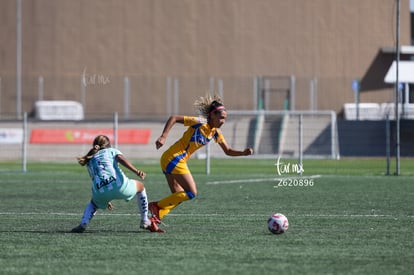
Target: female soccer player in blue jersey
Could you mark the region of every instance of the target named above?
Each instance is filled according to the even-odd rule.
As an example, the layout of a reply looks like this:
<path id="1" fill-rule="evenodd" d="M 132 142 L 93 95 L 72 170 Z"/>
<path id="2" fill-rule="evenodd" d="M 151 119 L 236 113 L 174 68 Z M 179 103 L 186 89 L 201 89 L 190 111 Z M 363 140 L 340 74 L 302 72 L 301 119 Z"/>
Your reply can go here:
<path id="1" fill-rule="evenodd" d="M 223 125 L 227 117 L 227 113 L 220 97 L 216 95 L 213 97 L 209 95 L 198 100 L 194 104 L 203 117 L 197 117 L 174 115 L 170 116 L 166 123 L 161 135 L 156 141 L 156 148 L 158 149 L 164 145 L 169 132 L 176 122 L 188 127 L 181 138 L 174 144 L 165 151 L 161 157 L 160 164 L 172 194 L 164 198 L 157 202 L 152 202 L 148 205 L 153 217 L 159 225 L 163 217 L 179 204 L 184 201 L 193 199 L 197 194 L 196 184 L 187 165 L 187 161 L 192 153 L 205 145 L 213 139 L 218 143 L 226 155 L 231 156 L 245 156 L 253 154 L 253 148 L 247 148 L 242 151 L 232 149 L 226 142 L 219 128 Z"/>
<path id="2" fill-rule="evenodd" d="M 146 175 L 143 171 L 137 169 L 128 161 L 118 149 L 112 148 L 108 137 L 104 135 L 99 135 L 94 139 L 92 149 L 83 157 L 78 158 L 79 164 L 83 166 L 87 165 L 88 171 L 92 181 L 92 199 L 86 207 L 80 225 L 72 229 L 72 233 L 83 233 L 98 209 L 107 209 L 112 210 L 113 207 L 110 201 L 118 199 L 129 201 L 137 194 L 137 201 L 141 216 L 141 228 L 146 229 L 152 232 L 165 232 L 157 226 L 155 218 L 148 219 L 148 201 L 145 188 L 143 183 L 137 180 L 129 179 L 123 172 L 119 166 L 120 164 L 127 168 L 141 178 L 144 179 Z"/>

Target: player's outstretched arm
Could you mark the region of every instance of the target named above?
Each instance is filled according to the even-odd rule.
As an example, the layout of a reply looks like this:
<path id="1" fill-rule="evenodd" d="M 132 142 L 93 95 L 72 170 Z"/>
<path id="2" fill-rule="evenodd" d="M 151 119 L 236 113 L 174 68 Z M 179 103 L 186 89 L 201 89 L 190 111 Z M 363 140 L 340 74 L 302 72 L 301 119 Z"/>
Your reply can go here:
<path id="1" fill-rule="evenodd" d="M 122 165 L 127 168 L 138 176 L 142 179 L 144 179 L 146 175 L 146 173 L 138 169 L 122 155 L 120 154 L 119 153 L 116 157 L 118 162 Z"/>
<path id="2" fill-rule="evenodd" d="M 161 135 L 156 141 L 156 148 L 158 149 L 164 145 L 169 132 L 176 122 L 177 123 L 184 123 L 184 116 L 177 115 L 173 115 L 171 116 L 170 116 L 165 125 L 163 131 Z"/>
<path id="3" fill-rule="evenodd" d="M 246 148 L 246 149 L 242 151 L 238 150 L 236 150 L 228 146 L 226 142 L 221 142 L 223 143 L 219 143 L 220 146 L 225 154 L 229 156 L 245 156 L 252 155 L 253 153 L 253 149 L 251 148 Z"/>

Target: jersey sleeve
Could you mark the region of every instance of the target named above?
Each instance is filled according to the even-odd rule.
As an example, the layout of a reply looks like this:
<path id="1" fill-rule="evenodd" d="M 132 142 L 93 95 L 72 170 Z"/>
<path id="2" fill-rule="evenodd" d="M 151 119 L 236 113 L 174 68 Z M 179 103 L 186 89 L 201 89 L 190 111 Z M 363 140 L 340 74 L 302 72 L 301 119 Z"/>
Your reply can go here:
<path id="1" fill-rule="evenodd" d="M 111 155 L 112 153 L 113 157 L 116 157 L 118 155 L 123 155 L 122 152 L 115 148 L 111 148 Z"/>
<path id="2" fill-rule="evenodd" d="M 207 123 L 206 119 L 201 117 L 185 116 L 184 117 L 184 126 L 192 126 L 198 124 L 202 124 Z"/>
<path id="3" fill-rule="evenodd" d="M 220 130 L 218 129 L 216 129 L 216 132 L 214 136 L 215 142 L 221 144 L 219 143 L 224 143 L 226 142 L 224 136 Z"/>

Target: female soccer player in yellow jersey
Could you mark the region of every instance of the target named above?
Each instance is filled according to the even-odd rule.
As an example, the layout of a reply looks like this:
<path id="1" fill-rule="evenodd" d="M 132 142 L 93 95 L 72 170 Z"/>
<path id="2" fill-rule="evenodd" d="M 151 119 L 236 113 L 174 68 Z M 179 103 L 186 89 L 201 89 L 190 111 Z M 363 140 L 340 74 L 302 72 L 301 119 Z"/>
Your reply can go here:
<path id="1" fill-rule="evenodd" d="M 209 95 L 201 98 L 195 102 L 195 106 L 203 117 L 198 117 L 175 115 L 170 116 L 166 123 L 161 135 L 156 141 L 156 148 L 158 149 L 164 145 L 169 132 L 176 122 L 188 127 L 181 138 L 164 152 L 161 157 L 160 164 L 172 194 L 156 202 L 149 203 L 149 209 L 152 213 L 152 217 L 159 223 L 174 208 L 179 204 L 184 201 L 193 199 L 197 194 L 196 184 L 187 165 L 187 161 L 194 152 L 205 145 L 213 139 L 218 143 L 226 155 L 231 156 L 245 156 L 253 154 L 253 148 L 247 148 L 242 151 L 232 149 L 226 142 L 219 128 L 223 125 L 227 117 L 227 113 L 220 97 L 216 95 L 213 97 Z"/>

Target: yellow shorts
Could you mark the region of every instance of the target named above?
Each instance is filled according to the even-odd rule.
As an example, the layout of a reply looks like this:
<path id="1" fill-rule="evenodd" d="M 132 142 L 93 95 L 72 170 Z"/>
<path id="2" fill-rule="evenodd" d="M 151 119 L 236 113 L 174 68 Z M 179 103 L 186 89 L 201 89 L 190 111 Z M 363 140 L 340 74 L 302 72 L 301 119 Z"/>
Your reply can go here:
<path id="1" fill-rule="evenodd" d="M 161 156 L 160 163 L 161 167 L 164 174 L 189 174 L 191 173 L 187 165 L 187 161 L 188 157 L 186 151 L 185 153 L 172 155 L 167 151 Z"/>

